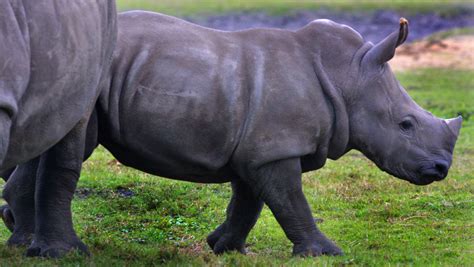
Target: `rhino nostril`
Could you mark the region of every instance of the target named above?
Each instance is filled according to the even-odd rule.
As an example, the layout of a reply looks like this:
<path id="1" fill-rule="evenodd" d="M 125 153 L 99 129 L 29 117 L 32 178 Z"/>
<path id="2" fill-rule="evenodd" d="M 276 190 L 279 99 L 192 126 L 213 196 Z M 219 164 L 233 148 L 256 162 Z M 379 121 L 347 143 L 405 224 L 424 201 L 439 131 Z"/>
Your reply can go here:
<path id="1" fill-rule="evenodd" d="M 443 161 L 436 161 L 435 164 L 435 168 L 438 172 L 443 178 L 447 175 L 448 169 L 449 167 L 447 162 Z"/>

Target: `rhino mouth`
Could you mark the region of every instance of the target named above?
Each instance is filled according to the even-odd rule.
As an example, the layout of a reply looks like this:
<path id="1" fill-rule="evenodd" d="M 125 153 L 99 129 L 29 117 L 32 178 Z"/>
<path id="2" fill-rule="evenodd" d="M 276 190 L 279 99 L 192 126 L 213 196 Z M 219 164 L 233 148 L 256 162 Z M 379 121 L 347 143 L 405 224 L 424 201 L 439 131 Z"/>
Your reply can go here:
<path id="1" fill-rule="evenodd" d="M 403 180 L 407 181 L 412 184 L 417 185 L 428 185 L 436 181 L 431 175 L 421 175 L 418 173 L 415 175 L 411 175 L 404 171 L 402 175 L 399 175 L 391 174 Z"/>
<path id="2" fill-rule="evenodd" d="M 401 168 L 401 166 L 394 171 L 387 169 L 385 171 L 390 174 L 396 177 L 409 182 L 410 183 L 416 185 L 428 185 L 434 182 L 442 180 L 446 178 L 449 168 L 448 164 L 442 164 L 431 163 L 426 165 L 422 166 L 414 172 L 409 171 L 404 168 Z"/>
<path id="3" fill-rule="evenodd" d="M 409 181 L 411 182 L 418 185 L 427 185 L 432 183 L 432 182 L 444 180 L 446 177 L 448 173 L 449 167 L 450 167 L 448 161 L 442 160 L 435 160 L 426 165 L 422 166 L 417 172 L 418 179 L 414 179 L 413 181 Z"/>
<path id="4" fill-rule="evenodd" d="M 408 180 L 411 184 L 418 185 L 428 185 L 436 181 L 437 180 L 432 179 L 432 177 L 420 177 L 420 178 L 412 180 Z"/>

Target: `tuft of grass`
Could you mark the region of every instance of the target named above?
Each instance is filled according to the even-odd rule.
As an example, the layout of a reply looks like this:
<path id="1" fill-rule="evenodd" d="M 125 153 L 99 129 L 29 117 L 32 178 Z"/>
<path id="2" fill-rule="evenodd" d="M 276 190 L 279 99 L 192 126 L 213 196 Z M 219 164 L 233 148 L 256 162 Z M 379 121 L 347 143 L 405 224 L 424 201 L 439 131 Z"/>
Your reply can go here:
<path id="1" fill-rule="evenodd" d="M 445 181 L 422 187 L 415 186 L 385 174 L 358 152 L 351 152 L 338 161 L 329 161 L 325 167 L 315 172 L 308 173 L 303 176 L 304 190 L 315 216 L 324 220 L 319 227 L 343 248 L 346 254 L 340 257 L 291 258 L 291 245 L 268 208 L 264 209 L 260 218 L 247 241 L 250 254 L 246 256 L 233 253 L 217 256 L 213 255 L 205 241 L 206 236 L 224 220 L 226 207 L 231 194 L 229 185 L 206 185 L 175 181 L 156 177 L 117 164 L 110 154 L 101 147 L 84 166 L 73 207 L 75 228 L 82 239 L 90 247 L 93 257 L 87 258 L 74 254 L 59 260 L 31 259 L 23 256 L 24 248 L 12 249 L 3 245 L 10 234 L 5 227 L 0 227 L 0 266 L 152 266 L 156 265 L 175 266 L 229 266 L 285 266 L 352 265 L 373 266 L 402 265 L 425 266 L 474 266 L 473 248 L 474 184 L 472 173 L 474 166 L 474 97 L 474 72 L 439 69 L 426 69 L 397 75 L 400 81 L 419 104 L 441 117 L 453 117 L 460 113 L 466 117 L 456 149 L 454 161 L 449 177 Z"/>
<path id="2" fill-rule="evenodd" d="M 263 10 L 272 14 L 279 14 L 286 13 L 293 10 L 306 10 L 324 8 L 339 11 L 370 11 L 382 9 L 387 9 L 402 10 L 407 13 L 426 12 L 436 12 L 448 16 L 456 13 L 467 8 L 472 8 L 472 2 L 468 0 L 441 0 L 419 1 L 397 0 L 363 0 L 359 1 L 353 0 L 338 0 L 334 1 L 322 0 L 317 1 L 311 0 L 295 0 L 291 1 L 285 0 L 223 0 L 205 1 L 183 0 L 117 0 L 117 4 L 120 10 L 125 11 L 125 10 L 142 9 L 174 15 L 216 14 L 237 11 L 261 11 Z"/>

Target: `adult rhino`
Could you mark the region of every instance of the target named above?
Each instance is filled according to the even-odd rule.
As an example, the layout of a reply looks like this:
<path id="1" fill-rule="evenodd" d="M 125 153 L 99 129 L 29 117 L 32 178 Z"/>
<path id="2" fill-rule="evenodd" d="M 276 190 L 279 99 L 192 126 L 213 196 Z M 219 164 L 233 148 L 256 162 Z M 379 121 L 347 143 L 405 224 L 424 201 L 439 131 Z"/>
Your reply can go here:
<path id="1" fill-rule="evenodd" d="M 43 154 L 42 158 L 49 158 L 48 169 L 54 170 L 58 176 L 64 166 L 53 160 L 69 155 L 63 151 L 64 143 L 59 141 L 67 135 L 73 135 L 90 115 L 98 96 L 100 79 L 109 70 L 116 39 L 116 16 L 115 1 L 111 0 L 100 1 L 92 0 L 73 1 L 63 0 L 1 0 L 0 5 L 0 170 L 5 170 Z M 39 180 L 49 180 L 42 174 Z M 58 154 L 58 149 L 64 152 Z"/>
<path id="2" fill-rule="evenodd" d="M 119 15 L 118 44 L 109 78 L 104 85 L 87 131 L 85 154 L 85 159 L 100 142 L 123 164 L 149 173 L 174 179 L 205 183 L 232 182 L 233 195 L 227 210 L 227 219 L 206 239 L 216 254 L 231 250 L 244 251 L 246 237 L 256 221 L 264 203 L 268 205 L 294 246 L 294 255 L 340 255 L 342 251 L 317 229 L 302 190 L 300 173 L 322 168 L 327 158 L 337 159 L 353 148 L 361 151 L 384 171 L 415 184 L 423 185 L 445 178 L 451 163 L 453 150 L 461 125 L 461 119 L 441 120 L 419 107 L 398 83 L 386 62 L 393 57 L 396 47 L 405 41 L 408 32 L 406 20 L 401 20 L 400 29 L 376 45 L 364 42 L 361 36 L 349 27 L 326 20 L 317 20 L 296 32 L 272 29 L 258 29 L 235 32 L 223 32 L 200 27 L 175 18 L 153 13 L 136 11 Z M 3 193 L 12 206 L 13 213 L 20 216 L 12 238 L 32 234 L 31 213 L 35 211 L 31 201 L 15 192 L 32 190 L 38 164 L 38 159 L 17 168 Z M 36 188 L 37 199 L 50 198 L 49 210 L 42 211 L 69 217 L 56 220 L 50 227 L 65 244 L 76 242 L 75 234 L 70 223 L 70 203 L 76 184 L 75 180 L 63 182 L 62 195 L 52 199 L 47 188 L 39 194 Z M 30 251 L 42 249 L 34 240 Z M 42 215 L 36 212 L 37 225 Z"/>
<path id="3" fill-rule="evenodd" d="M 99 79 L 104 70 L 108 69 L 116 38 L 116 13 L 114 0 L 101 1 L 89 0 L 80 1 L 54 0 L 10 0 L 0 2 L 0 151 L 0 169 L 7 169 L 38 156 L 60 140 L 83 118 L 86 113 L 90 113 L 97 98 Z"/>

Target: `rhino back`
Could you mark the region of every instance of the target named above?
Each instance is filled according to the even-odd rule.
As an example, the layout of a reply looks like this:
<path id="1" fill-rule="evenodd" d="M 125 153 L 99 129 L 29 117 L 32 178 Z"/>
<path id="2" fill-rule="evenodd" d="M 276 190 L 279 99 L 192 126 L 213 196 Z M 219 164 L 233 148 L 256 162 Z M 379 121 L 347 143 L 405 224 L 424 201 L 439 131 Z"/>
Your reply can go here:
<path id="1" fill-rule="evenodd" d="M 109 66 L 116 36 L 116 29 L 115 6 L 114 1 L 94 1 L 90 0 L 80 1 L 58 1 L 42 0 L 40 1 L 12 1 L 12 9 L 17 10 L 16 18 L 18 25 L 22 25 L 23 39 L 28 54 L 26 59 L 22 57 L 15 58 L 22 64 L 29 68 L 29 72 L 20 79 L 26 79 L 27 83 L 23 88 L 12 88 L 17 93 L 15 101 L 18 111 L 12 118 L 11 137 L 7 155 L 3 167 L 13 166 L 41 153 L 53 145 L 66 135 L 78 121 L 89 113 L 98 95 L 98 84 L 102 74 Z"/>

